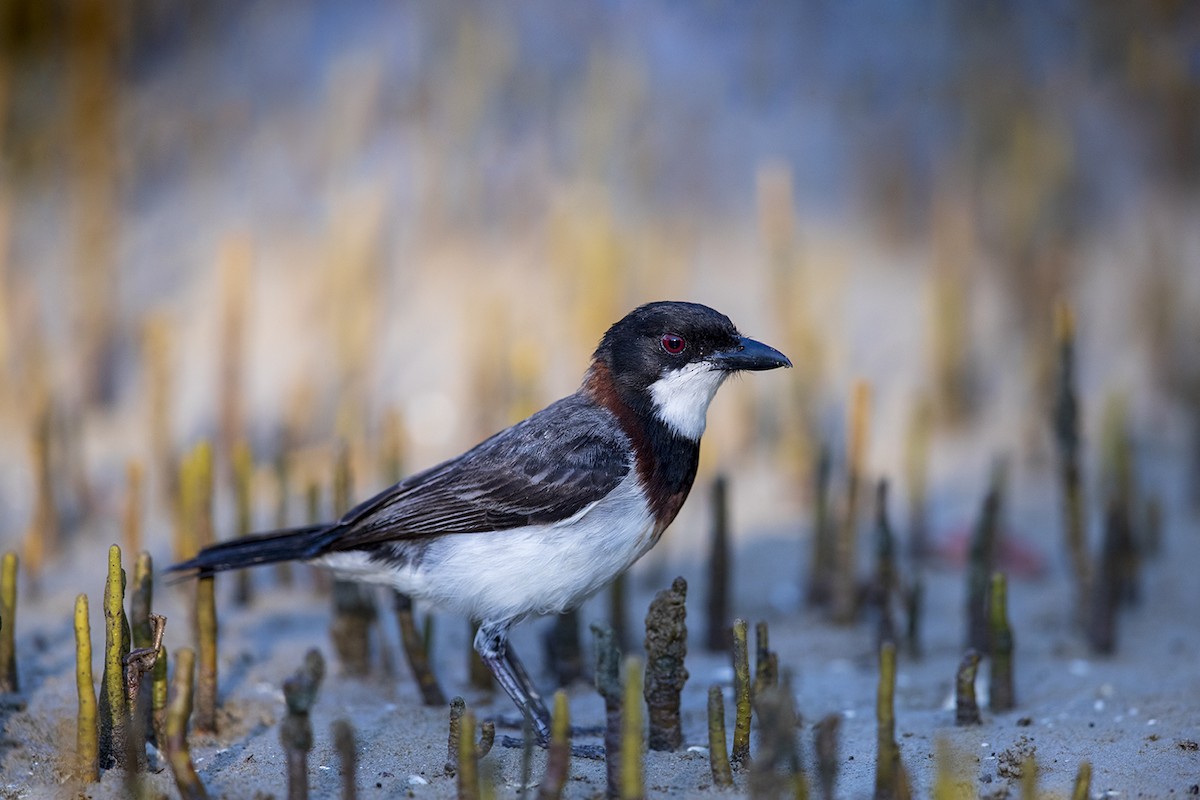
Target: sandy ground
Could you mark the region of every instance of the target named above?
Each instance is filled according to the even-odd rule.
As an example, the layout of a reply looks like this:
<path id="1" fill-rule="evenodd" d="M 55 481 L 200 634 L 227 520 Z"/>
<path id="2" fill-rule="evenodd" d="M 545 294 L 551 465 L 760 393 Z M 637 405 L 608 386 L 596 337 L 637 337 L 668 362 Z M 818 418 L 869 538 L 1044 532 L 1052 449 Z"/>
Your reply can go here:
<path id="1" fill-rule="evenodd" d="M 1093 796 L 1134 797 L 1188 796 L 1200 780 L 1200 628 L 1191 612 L 1200 600 L 1193 570 L 1200 561 L 1200 536 L 1176 514 L 1169 515 L 1163 556 L 1145 566 L 1143 604 L 1122 616 L 1117 656 L 1095 659 L 1073 631 L 1067 610 L 1069 590 L 1051 534 L 1055 529 L 1052 495 L 1035 474 L 1015 485 L 1009 527 L 1026 545 L 1046 555 L 1050 570 L 1039 577 L 1013 581 L 1010 612 L 1017 636 L 1017 710 L 1002 714 L 985 713 L 982 727 L 955 728 L 949 700 L 962 640 L 962 571 L 946 568 L 929 571 L 923 658 L 901 655 L 897 695 L 897 734 L 918 796 L 929 795 L 937 740 L 953 744 L 984 796 L 1015 796 L 1014 769 L 1025 753 L 1036 753 L 1045 790 L 1065 797 L 1081 760 L 1094 764 Z M 307 647 L 321 647 L 332 666 L 313 713 L 316 741 L 309 766 L 313 797 L 337 796 L 340 784 L 329 726 L 338 717 L 352 721 L 358 738 L 361 797 L 451 797 L 455 780 L 444 775 L 446 709 L 422 707 L 404 665 L 396 678 L 347 679 L 338 675 L 328 637 L 329 601 L 313 594 L 304 575 L 296 588 L 262 592 L 250 610 L 233 607 L 228 578 L 221 590 L 221 695 L 227 716 L 222 736 L 195 739 L 192 750 L 200 773 L 214 798 L 284 793 L 284 761 L 276 726 L 284 711 L 280 683 L 298 666 Z M 736 556 L 735 613 L 751 620 L 767 619 L 782 666 L 792 671 L 807 764 L 813 765 L 811 724 L 829 712 L 842 715 L 840 797 L 869 797 L 874 780 L 876 676 L 870 624 L 837 630 L 798 605 L 806 543 L 799 520 L 743 534 Z M 65 743 L 73 742 L 74 689 L 71 596 L 82 583 L 102 584 L 96 545 L 76 548 L 71 558 L 47 577 L 39 598 L 22 603 L 18 641 L 25 710 L 4 715 L 0 760 L 2 797 L 22 798 L 74 796 L 78 790 L 56 778 Z M 639 565 L 631 614 L 640 618 L 653 591 L 680 573 L 689 579 L 690 678 L 684 696 L 685 749 L 677 754 L 649 753 L 645 762 L 648 796 L 720 795 L 710 785 L 704 712 L 706 688 L 716 681 L 729 689 L 732 673 L 726 658 L 704 652 L 700 643 L 704 593 L 703 530 L 676 528 L 668 535 L 687 541 L 692 554 Z M 481 715 L 514 716 L 506 699 L 466 691 L 466 633 L 459 621 L 439 616 L 434 656 L 447 694 L 462 692 Z M 519 796 L 520 751 L 497 746 L 482 762 L 502 798 Z M 592 797 L 603 790 L 603 764 L 576 758 L 567 796 Z M 572 718 L 580 725 L 600 724 L 603 701 L 585 684 L 571 687 Z M 185 636 L 179 589 L 160 590 L 158 605 L 168 614 L 168 642 L 176 647 Z M 540 636 L 546 621 L 522 625 L 514 644 L 537 672 L 541 661 Z M 111 772 L 79 796 L 119 798 L 125 791 L 119 774 Z M 390 612 L 380 633 L 394 656 L 398 653 Z M 603 604 L 594 599 L 584 610 L 584 622 L 604 617 Z M 151 785 L 171 794 L 169 772 L 151 775 Z M 1181 471 L 1167 468 L 1162 485 L 1168 490 Z M 537 753 L 532 774 L 540 778 L 545 756 Z M 1169 508 L 1179 510 L 1182 493 L 1171 491 Z"/>

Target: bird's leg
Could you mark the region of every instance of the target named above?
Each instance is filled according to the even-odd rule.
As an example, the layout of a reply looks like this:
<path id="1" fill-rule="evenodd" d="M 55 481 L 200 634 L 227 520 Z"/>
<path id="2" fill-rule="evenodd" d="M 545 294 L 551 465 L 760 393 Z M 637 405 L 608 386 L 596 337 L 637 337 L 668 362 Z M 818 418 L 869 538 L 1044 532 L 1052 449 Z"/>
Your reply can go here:
<path id="1" fill-rule="evenodd" d="M 528 673 L 512 648 L 508 646 L 505 650 L 505 659 L 520 685 L 530 699 L 530 703 L 536 717 L 549 721 L 551 716 Z"/>
<path id="2" fill-rule="evenodd" d="M 550 734 L 550 716 L 539 695 L 533 687 L 528 675 L 508 646 L 508 630 L 510 622 L 482 623 L 474 639 L 474 647 L 499 684 L 507 693 L 524 716 L 529 719 L 539 744 L 543 746 L 548 745 Z"/>

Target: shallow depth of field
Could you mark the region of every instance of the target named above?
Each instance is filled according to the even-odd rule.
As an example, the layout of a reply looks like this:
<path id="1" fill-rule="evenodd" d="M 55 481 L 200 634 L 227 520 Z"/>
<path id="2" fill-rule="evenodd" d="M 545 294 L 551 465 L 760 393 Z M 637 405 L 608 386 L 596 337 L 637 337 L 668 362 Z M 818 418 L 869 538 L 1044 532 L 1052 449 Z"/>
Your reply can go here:
<path id="1" fill-rule="evenodd" d="M 522 622 L 513 641 L 548 699 L 563 684 L 578 745 L 603 744 L 607 705 L 646 662 L 644 617 L 655 595 L 686 578 L 687 653 L 678 749 L 641 751 L 636 723 L 621 757 L 644 764 L 624 790 L 627 797 L 811 797 L 1177 797 L 1200 794 L 1200 96 L 1200 13 L 1189 2 L 941 3 L 438 3 L 17 1 L 0 4 L 0 549 L 0 755 L 0 798 L 174 796 L 181 743 L 209 797 L 289 797 L 288 758 L 312 743 L 299 770 L 314 797 L 343 797 L 348 752 L 359 797 L 471 797 L 470 763 L 446 769 L 451 697 L 496 727 L 494 746 L 477 761 L 482 796 L 532 797 L 563 763 L 523 748 L 511 701 L 472 670 L 469 622 L 422 606 L 398 614 L 391 590 L 350 591 L 303 564 L 170 584 L 161 571 L 211 539 L 325 519 L 574 391 L 604 328 L 644 301 L 705 302 L 789 356 L 796 367 L 729 381 L 710 408 L 699 474 L 688 503 L 655 550 L 571 618 Z M 77 641 L 88 621 L 100 717 L 114 704 L 106 691 L 145 664 L 145 702 L 179 699 L 179 652 L 199 648 L 195 710 L 173 738 L 135 710 L 124 746 L 101 725 L 95 768 Z M 754 695 L 750 754 L 725 788 L 710 740 L 709 689 L 716 685 L 734 750 L 739 687 L 731 628 L 746 619 Z M 120 593 L 105 583 L 119 544 L 136 657 L 103 677 Z M 563 797 L 603 797 L 609 788 L 604 760 L 571 758 Z M 614 627 L 622 669 L 599 694 L 592 623 Z M 290 684 L 313 647 L 326 663 L 316 695 Z M 152 611 L 166 618 L 156 679 L 144 577 L 153 576 Z M 415 681 L 411 653 L 427 656 L 436 687 Z M 199 640 L 216 608 L 216 652 Z M 973 720 L 964 691 L 974 685 L 980 720 Z M 756 654 L 756 623 L 770 632 Z"/>

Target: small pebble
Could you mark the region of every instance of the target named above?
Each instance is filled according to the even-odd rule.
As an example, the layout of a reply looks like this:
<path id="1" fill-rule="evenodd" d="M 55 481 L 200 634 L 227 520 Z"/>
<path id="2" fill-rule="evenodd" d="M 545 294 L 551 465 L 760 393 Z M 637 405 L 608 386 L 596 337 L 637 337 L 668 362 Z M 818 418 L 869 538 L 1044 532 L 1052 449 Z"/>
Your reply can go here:
<path id="1" fill-rule="evenodd" d="M 408 784 L 413 786 L 428 785 L 429 781 L 426 779 L 418 775 L 410 775 L 408 779 Z"/>

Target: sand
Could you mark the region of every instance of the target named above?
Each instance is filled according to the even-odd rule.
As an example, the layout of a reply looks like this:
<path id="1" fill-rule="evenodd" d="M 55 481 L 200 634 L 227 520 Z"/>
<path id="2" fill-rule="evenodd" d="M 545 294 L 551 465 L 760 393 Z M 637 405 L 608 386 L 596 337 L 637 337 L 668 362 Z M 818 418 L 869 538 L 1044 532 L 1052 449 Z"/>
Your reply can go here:
<path id="1" fill-rule="evenodd" d="M 1069 583 L 1059 563 L 1051 515 L 1042 527 L 1009 533 L 1047 557 L 1048 569 L 1039 576 L 1013 579 L 1009 609 L 1016 636 L 1017 709 L 997 715 L 984 709 L 983 726 L 955 728 L 950 700 L 954 671 L 962 651 L 962 572 L 948 567 L 929 569 L 921 658 L 901 652 L 896 699 L 897 736 L 918 796 L 929 796 L 937 741 L 950 743 L 985 797 L 1015 794 L 1015 776 L 1025 755 L 1036 754 L 1043 789 L 1065 797 L 1081 761 L 1093 763 L 1092 796 L 1143 797 L 1188 796 L 1200 778 L 1200 628 L 1191 612 L 1198 600 L 1193 566 L 1200 562 L 1200 536 L 1169 514 L 1163 554 L 1145 565 L 1142 604 L 1121 615 L 1117 655 L 1094 658 L 1071 624 Z M 314 594 L 308 574 L 290 589 L 270 588 L 269 574 L 261 574 L 263 589 L 251 608 L 234 608 L 226 578 L 220 592 L 222 733 L 216 737 L 193 737 L 193 757 L 213 797 L 284 796 L 284 758 L 277 735 L 284 708 L 280 683 L 297 668 L 307 647 L 321 648 L 331 667 L 312 714 L 315 742 L 308 769 L 313 797 L 337 797 L 340 779 L 330 731 L 334 719 L 348 719 L 356 730 L 360 797 L 453 797 L 456 782 L 444 774 L 448 709 L 423 707 L 399 655 L 390 612 L 376 634 L 390 651 L 396 675 L 354 679 L 340 676 L 327 633 L 330 602 Z M 781 665 L 792 673 L 806 764 L 813 766 L 811 725 L 828 713 L 842 715 L 838 797 L 869 797 L 874 782 L 876 664 L 870 623 L 837 629 L 799 604 L 797 575 L 805 574 L 806 523 L 797 520 L 740 536 L 736 559 L 734 612 L 750 620 L 767 619 Z M 95 546 L 80 544 L 65 562 L 46 576 L 39 597 L 22 601 L 18 640 L 25 709 L 4 713 L 0 792 L 14 798 L 73 796 L 79 789 L 59 779 L 62 760 L 73 744 L 74 685 L 70 600 L 79 586 L 102 583 Z M 650 564 L 635 573 L 631 616 L 641 617 L 652 593 L 677 573 L 689 579 L 689 681 L 684 693 L 684 750 L 646 755 L 647 796 L 683 797 L 721 795 L 710 786 L 704 710 L 707 686 L 718 682 L 729 699 L 732 671 L 727 657 L 703 651 L 704 567 L 701 556 Z M 462 621 L 438 616 L 434 653 L 437 672 L 448 694 L 462 693 L 480 716 L 515 717 L 507 698 L 466 689 L 466 629 Z M 500 797 L 519 797 L 520 751 L 497 745 L 481 764 Z M 603 792 L 603 763 L 574 759 L 566 796 L 587 798 Z M 602 724 L 604 703 L 582 681 L 570 688 L 572 719 L 581 726 Z M 539 670 L 544 620 L 519 627 L 514 643 L 548 690 L 547 677 Z M 169 617 L 167 642 L 173 647 L 188 636 L 178 588 L 160 589 L 158 606 Z M 124 797 L 123 775 L 113 770 L 82 795 L 97 798 Z M 604 604 L 596 599 L 584 607 L 583 622 L 604 618 Z M 704 531 L 675 529 L 667 535 L 691 539 L 701 554 Z M 169 771 L 149 775 L 148 785 L 171 794 Z M 545 755 L 534 756 L 533 776 L 540 779 Z"/>

